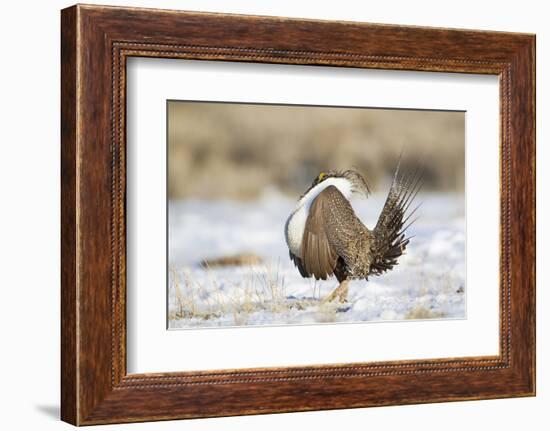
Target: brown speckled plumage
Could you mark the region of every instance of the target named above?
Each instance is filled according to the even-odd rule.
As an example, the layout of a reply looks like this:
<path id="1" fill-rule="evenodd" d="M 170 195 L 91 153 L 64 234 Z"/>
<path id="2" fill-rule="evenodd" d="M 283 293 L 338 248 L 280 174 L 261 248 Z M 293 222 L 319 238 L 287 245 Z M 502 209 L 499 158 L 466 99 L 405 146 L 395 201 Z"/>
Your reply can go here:
<path id="1" fill-rule="evenodd" d="M 409 243 L 409 239 L 405 237 L 406 223 L 414 211 L 405 216 L 420 187 L 420 171 L 404 177 L 400 176 L 398 167 L 384 206 L 374 229 L 370 230 L 360 221 L 346 197 L 333 185 L 326 187 L 315 199 L 310 208 L 302 239 L 301 256 L 289 255 L 303 276 L 324 279 L 334 274 L 339 281 L 354 279 L 367 279 L 372 275 L 379 275 L 393 268 Z M 345 171 L 348 179 L 352 177 L 356 184 L 364 184 L 364 189 L 368 190 L 362 177 L 353 171 Z M 312 187 L 326 178 L 314 182 Z M 331 173 L 331 177 L 338 176 Z M 343 173 L 338 174 L 343 177 Z"/>

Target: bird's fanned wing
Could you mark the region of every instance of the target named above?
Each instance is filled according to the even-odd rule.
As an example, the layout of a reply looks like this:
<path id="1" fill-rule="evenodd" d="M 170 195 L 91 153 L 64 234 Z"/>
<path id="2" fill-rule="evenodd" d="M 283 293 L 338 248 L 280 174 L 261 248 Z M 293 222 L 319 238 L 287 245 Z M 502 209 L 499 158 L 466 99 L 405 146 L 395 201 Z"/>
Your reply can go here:
<path id="1" fill-rule="evenodd" d="M 397 264 L 397 260 L 404 252 L 410 238 L 405 237 L 405 231 L 415 220 L 409 222 L 410 218 L 418 207 L 412 211 L 408 211 L 422 184 L 422 170 L 419 168 L 407 175 L 400 175 L 398 164 L 393 181 L 382 211 L 373 232 L 374 240 L 371 248 L 372 260 L 370 274 L 377 275 L 392 269 Z"/>
<path id="2" fill-rule="evenodd" d="M 336 187 L 331 185 L 322 191 L 315 199 L 310 207 L 302 239 L 301 256 L 301 263 L 305 271 L 309 276 L 313 275 L 317 279 L 324 279 L 333 274 L 339 256 L 350 267 L 357 257 L 357 241 L 362 241 L 367 230 L 357 217 L 349 202 Z"/>

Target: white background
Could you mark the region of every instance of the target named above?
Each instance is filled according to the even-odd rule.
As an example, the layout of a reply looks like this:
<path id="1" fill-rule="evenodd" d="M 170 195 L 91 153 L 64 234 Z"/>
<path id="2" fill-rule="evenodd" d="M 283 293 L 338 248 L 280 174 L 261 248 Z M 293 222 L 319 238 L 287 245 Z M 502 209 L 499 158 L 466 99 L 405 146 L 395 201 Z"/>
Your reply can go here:
<path id="1" fill-rule="evenodd" d="M 1 290 L 0 312 L 2 335 L 0 395 L 3 407 L 0 416 L 0 423 L 3 429 L 70 429 L 57 420 L 59 405 L 59 57 L 59 9 L 71 3 L 53 0 L 46 2 L 5 2 L 2 6 L 0 30 L 2 34 L 2 63 L 0 69 L 1 136 L 0 167 L 2 202 L 0 216 Z M 140 0 L 112 2 L 105 0 L 101 3 L 168 8 L 363 21 L 448 27 L 533 32 L 537 32 L 538 202 L 538 270 L 537 309 L 538 397 L 531 398 L 320 412 L 99 427 L 111 429 L 245 430 L 268 429 L 349 429 L 466 430 L 484 428 L 503 430 L 546 429 L 549 423 L 550 375 L 548 371 L 549 297 L 544 288 L 548 283 L 548 273 L 542 264 L 550 258 L 541 245 L 550 241 L 550 233 L 543 220 L 549 218 L 548 193 L 542 194 L 550 175 L 540 167 L 550 165 L 550 154 L 547 146 L 549 130 L 548 122 L 540 119 L 550 118 L 549 66 L 550 32 L 545 4 L 541 1 L 499 2 L 460 1 L 448 4 L 438 1 L 359 2 L 352 0 L 325 3 L 275 0 L 250 2 L 232 0 L 166 1 Z"/>
<path id="2" fill-rule="evenodd" d="M 496 76 L 397 71 L 388 71 L 281 65 L 263 65 L 143 58 L 130 60 L 128 64 L 128 146 L 127 156 L 128 192 L 127 206 L 128 250 L 128 373 L 318 364 L 472 356 L 498 355 L 499 259 L 498 249 L 499 185 L 499 84 Z M 166 99 L 193 100 L 209 100 L 283 103 L 430 109 L 448 109 L 466 111 L 466 223 L 467 227 L 466 276 L 467 319 L 439 319 L 428 321 L 285 326 L 281 327 L 196 329 L 189 331 L 166 331 L 166 291 L 161 288 L 166 282 L 166 219 L 165 207 L 166 185 Z M 363 341 L 344 343 L 345 348 L 335 348 L 335 343 L 345 339 Z M 486 256 L 485 249 L 496 250 L 491 256 Z"/>

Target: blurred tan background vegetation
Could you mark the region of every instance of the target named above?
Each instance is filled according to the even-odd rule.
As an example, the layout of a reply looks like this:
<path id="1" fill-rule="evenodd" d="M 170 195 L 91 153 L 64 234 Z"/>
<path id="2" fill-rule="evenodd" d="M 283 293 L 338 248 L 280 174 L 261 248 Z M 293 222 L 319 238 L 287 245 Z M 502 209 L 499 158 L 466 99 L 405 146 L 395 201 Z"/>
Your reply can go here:
<path id="1" fill-rule="evenodd" d="M 465 159 L 465 116 L 463 112 L 420 111 L 406 110 L 241 104 L 170 101 L 168 107 L 168 191 L 170 199 L 198 198 L 211 199 L 221 198 L 245 200 L 257 198 L 270 187 L 298 198 L 321 170 L 355 168 L 362 173 L 374 192 L 392 177 L 400 152 L 404 148 L 402 166 L 424 163 L 424 190 L 462 193 L 464 189 Z"/>

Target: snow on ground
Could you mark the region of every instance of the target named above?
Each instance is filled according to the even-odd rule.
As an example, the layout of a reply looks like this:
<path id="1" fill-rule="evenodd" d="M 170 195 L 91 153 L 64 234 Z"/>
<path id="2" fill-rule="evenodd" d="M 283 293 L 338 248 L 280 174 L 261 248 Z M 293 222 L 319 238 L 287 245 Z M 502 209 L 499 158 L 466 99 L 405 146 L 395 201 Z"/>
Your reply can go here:
<path id="1" fill-rule="evenodd" d="M 407 233 L 414 236 L 398 266 L 384 275 L 350 282 L 348 303 L 322 304 L 321 299 L 339 284 L 336 279 L 317 281 L 302 278 L 288 257 L 288 251 L 284 237 L 284 223 L 297 202 L 274 192 L 269 192 L 256 202 L 186 200 L 169 202 L 169 328 L 226 326 L 298 324 L 465 317 L 465 227 L 463 195 L 435 194 L 418 195 L 416 201 L 423 204 L 418 212 L 419 218 Z M 263 259 L 262 265 L 202 268 L 200 263 L 203 259 L 228 256 L 241 253 L 254 253 Z M 356 212 L 367 226 L 373 228 L 386 196 L 381 194 L 352 201 Z"/>

